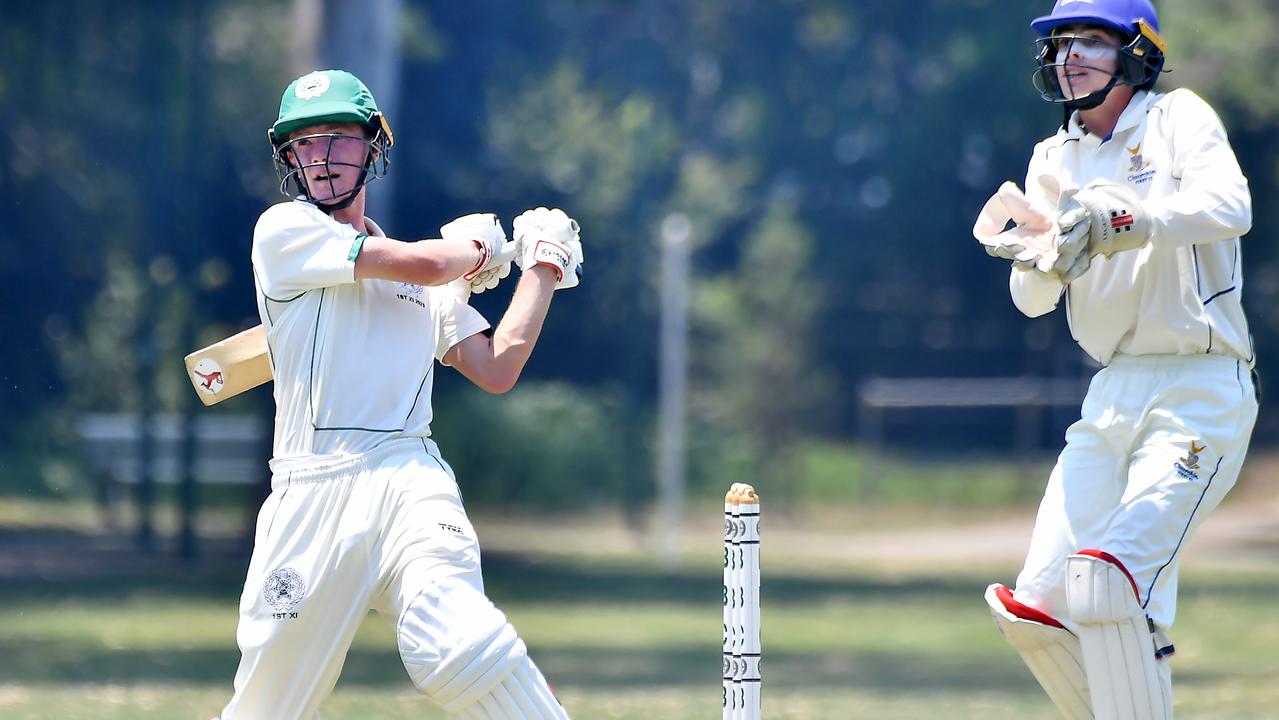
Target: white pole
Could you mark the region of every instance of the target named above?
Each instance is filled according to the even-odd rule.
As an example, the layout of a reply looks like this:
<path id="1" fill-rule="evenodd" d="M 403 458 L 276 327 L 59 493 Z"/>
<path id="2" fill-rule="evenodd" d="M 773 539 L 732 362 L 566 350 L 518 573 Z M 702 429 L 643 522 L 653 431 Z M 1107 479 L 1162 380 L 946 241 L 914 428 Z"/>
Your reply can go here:
<path id="1" fill-rule="evenodd" d="M 687 370 L 687 293 L 689 278 L 689 237 L 691 233 L 691 221 L 683 213 L 672 213 L 662 220 L 660 244 L 661 287 L 658 440 L 658 562 L 665 570 L 679 566 L 685 486 L 685 405 Z"/>
<path id="2" fill-rule="evenodd" d="M 292 25 L 297 29 L 290 49 L 295 76 L 313 70 L 332 68 L 351 71 L 369 87 L 394 132 L 409 124 L 399 111 L 401 65 L 400 28 L 403 0 L 293 0 Z M 391 156 L 393 163 L 391 172 L 370 186 L 365 213 L 387 229 L 395 226 L 392 214 L 395 178 L 394 159 L 398 153 L 393 150 Z"/>

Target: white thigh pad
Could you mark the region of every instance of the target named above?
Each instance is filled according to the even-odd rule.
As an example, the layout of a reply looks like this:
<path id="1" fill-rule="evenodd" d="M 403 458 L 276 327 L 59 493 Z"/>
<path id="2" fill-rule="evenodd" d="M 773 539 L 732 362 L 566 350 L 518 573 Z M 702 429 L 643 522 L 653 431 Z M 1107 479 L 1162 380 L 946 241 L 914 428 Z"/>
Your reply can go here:
<path id="1" fill-rule="evenodd" d="M 1157 660 L 1152 627 L 1138 598 L 1135 584 L 1121 563 L 1106 553 L 1094 550 L 1083 550 L 1066 558 L 1068 615 L 1079 625 L 1079 633 L 1092 700 L 1097 720 L 1163 720 L 1172 718 L 1171 683 L 1166 663 Z"/>
<path id="2" fill-rule="evenodd" d="M 1093 720 L 1093 715 L 1082 651 L 1078 638 L 1064 627 L 1047 623 L 1053 620 L 1044 614 L 1043 622 L 1018 615 L 1004 600 L 1012 595 L 1003 585 L 994 584 L 987 588 L 985 597 L 995 622 L 1002 635 L 1019 653 L 1027 666 L 1063 716 L 1069 720 Z M 1030 614 L 1021 610 L 1022 615 Z"/>
<path id="3" fill-rule="evenodd" d="M 446 578 L 428 586 L 406 607 L 396 627 L 402 661 L 414 684 L 450 714 L 477 720 L 496 720 L 528 718 L 532 720 L 566 720 L 567 716 L 527 654 L 526 647 L 500 610 L 468 582 L 455 578 Z"/>

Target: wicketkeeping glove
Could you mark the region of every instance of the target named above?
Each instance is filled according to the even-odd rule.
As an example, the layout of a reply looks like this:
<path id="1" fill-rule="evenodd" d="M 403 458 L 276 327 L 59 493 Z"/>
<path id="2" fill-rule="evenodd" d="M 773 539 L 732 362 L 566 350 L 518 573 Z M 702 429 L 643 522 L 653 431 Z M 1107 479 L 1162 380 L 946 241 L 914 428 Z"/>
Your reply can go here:
<path id="1" fill-rule="evenodd" d="M 1009 181 L 1004 183 L 982 208 L 973 229 L 973 234 L 991 256 L 1012 260 L 1015 267 L 1023 270 L 1036 269 L 1048 272 L 1057 258 L 1054 246 L 1056 227 L 1050 214 L 1032 204 L 1015 183 Z M 1005 229 L 1010 221 L 1014 223 L 1014 227 Z"/>
<path id="2" fill-rule="evenodd" d="M 513 221 L 513 234 L 520 249 L 518 263 L 522 271 L 526 272 L 536 265 L 543 264 L 554 268 L 558 278 L 555 290 L 575 287 L 580 281 L 580 266 L 584 261 L 579 224 L 561 210 L 539 207 L 521 214 Z"/>
<path id="3" fill-rule="evenodd" d="M 1075 280 L 1088 270 L 1092 258 L 1099 254 L 1109 257 L 1115 253 L 1140 248 L 1148 243 L 1151 229 L 1149 217 L 1136 194 L 1128 187 L 1105 182 L 1095 182 L 1079 190 L 1063 192 L 1057 223 L 1060 229 L 1056 242 L 1058 256 L 1052 268 L 1066 283 Z"/>
<path id="4" fill-rule="evenodd" d="M 507 247 L 509 243 L 497 217 L 490 213 L 477 213 L 458 218 L 441 227 L 441 238 L 453 240 L 469 240 L 475 242 L 480 246 L 482 254 L 480 262 L 462 278 L 470 285 L 470 291 L 477 294 L 496 287 L 499 281 L 509 275 L 513 258 Z"/>

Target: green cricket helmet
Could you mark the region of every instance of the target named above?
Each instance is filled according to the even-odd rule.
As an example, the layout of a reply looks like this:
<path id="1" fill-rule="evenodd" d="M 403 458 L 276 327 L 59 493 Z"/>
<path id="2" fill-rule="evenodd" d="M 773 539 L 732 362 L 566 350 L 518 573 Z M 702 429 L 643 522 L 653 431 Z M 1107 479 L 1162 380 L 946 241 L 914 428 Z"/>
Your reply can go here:
<path id="1" fill-rule="evenodd" d="M 291 198 L 299 196 L 328 212 L 349 206 L 367 182 L 384 175 L 389 164 L 389 149 L 394 144 L 391 129 L 368 88 L 356 76 L 341 70 L 323 70 L 309 73 L 293 81 L 282 95 L 278 118 L 267 132 L 282 193 Z M 329 161 L 330 152 L 323 153 L 321 159 L 304 167 L 297 164 L 293 145 L 300 140 L 327 143 L 330 151 L 336 139 L 351 137 L 333 133 L 304 133 L 295 137 L 289 137 L 310 127 L 336 123 L 353 123 L 363 126 L 368 150 L 362 165 Z M 303 169 L 323 166 L 322 177 L 329 177 L 330 190 L 333 190 L 331 177 L 345 166 L 358 170 L 360 174 L 354 187 L 342 195 L 339 201 L 334 198 L 322 203 L 316 200 Z"/>

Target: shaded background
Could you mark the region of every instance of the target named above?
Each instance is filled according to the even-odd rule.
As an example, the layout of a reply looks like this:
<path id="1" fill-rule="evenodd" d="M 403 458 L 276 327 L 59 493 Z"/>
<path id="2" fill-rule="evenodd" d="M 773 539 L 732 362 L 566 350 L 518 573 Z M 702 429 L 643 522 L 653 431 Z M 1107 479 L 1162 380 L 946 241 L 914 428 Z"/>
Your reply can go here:
<path id="1" fill-rule="evenodd" d="M 1030 88 L 1030 8 L 973 0 L 927 1 L 907 14 L 894 3 L 778 2 L 372 2 L 220 2 L 27 4 L 11 9 L 0 33 L 1 190 L 11 210 L 0 239 L 0 294 L 5 332 L 0 359 L 0 455 L 6 484 L 52 493 L 77 492 L 75 414 L 85 411 L 184 411 L 193 405 L 179 360 L 188 351 L 257 323 L 248 253 L 255 217 L 278 197 L 263 131 L 274 119 L 282 86 L 310 67 L 340 65 L 362 74 L 386 107 L 397 136 L 390 183 L 372 186 L 382 224 L 400 238 L 430 237 L 452 216 L 486 209 L 508 219 L 533 204 L 564 205 L 585 227 L 588 281 L 558 299 L 521 391 L 499 405 L 477 400 L 454 379 L 440 382 L 438 437 L 459 466 L 475 503 L 567 482 L 554 501 L 650 497 L 657 384 L 658 242 L 662 220 L 681 212 L 691 221 L 691 488 L 780 475 L 807 443 L 857 438 L 857 385 L 870 376 L 1087 376 L 1093 370 L 1069 337 L 1062 313 L 1031 323 L 1007 300 L 1005 265 L 985 257 L 968 234 L 978 207 L 1003 179 L 1021 180 L 1032 143 L 1053 131 L 1061 115 Z M 1248 235 L 1245 298 L 1263 371 L 1279 330 L 1279 272 L 1274 255 L 1278 101 L 1269 68 L 1279 54 L 1269 28 L 1279 10 L 1266 3 L 1166 0 L 1160 7 L 1172 53 L 1161 87 L 1191 86 L 1221 112 L 1255 197 L 1255 229 Z M 517 414 L 524 405 L 561 402 L 571 406 L 548 440 L 587 471 L 522 483 L 508 463 L 472 468 L 462 426 L 486 412 Z M 890 432 L 887 440 L 918 448 L 1006 448 L 1007 418 L 994 415 L 924 433 Z M 217 411 L 270 413 L 270 393 L 262 389 Z M 1264 405 L 1255 442 L 1270 444 L 1275 420 Z M 478 297 L 478 307 L 494 318 L 507 294 Z M 1062 423 L 1051 423 L 1043 447 L 1057 444 Z"/>
<path id="2" fill-rule="evenodd" d="M 388 115 L 396 137 L 390 177 L 371 186 L 374 218 L 396 238 L 427 238 L 458 214 L 490 210 L 509 220 L 529 206 L 560 205 L 581 221 L 587 260 L 583 286 L 559 295 L 520 388 L 491 399 L 447 372 L 437 383 L 435 433 L 474 511 L 620 512 L 634 538 L 648 537 L 657 489 L 661 228 L 686 227 L 690 251 L 686 477 L 689 502 L 713 501 L 731 481 L 755 482 L 792 510 L 845 496 L 873 505 L 897 491 L 909 507 L 950 502 L 917 471 L 886 481 L 894 467 L 873 458 L 977 464 L 957 481 L 972 501 L 990 462 L 1050 458 L 1077 407 L 1052 408 L 1030 430 L 1008 409 L 914 411 L 875 420 L 873 448 L 859 391 L 869 379 L 1015 377 L 1078 382 L 1096 370 L 1070 338 L 1063 313 L 1030 322 L 1007 299 L 1007 264 L 987 258 L 969 232 L 980 205 L 1006 178 L 1021 182 L 1033 143 L 1056 130 L 1062 114 L 1033 91 L 1030 20 L 1050 6 L 985 0 L 844 3 L 817 0 L 441 2 L 410 0 L 209 0 L 205 2 L 7 3 L 0 36 L 0 195 L 9 208 L 0 247 L 0 497 L 38 502 L 39 514 L 9 521 L 23 527 L 88 503 L 84 528 L 143 529 L 142 550 L 166 553 L 173 547 L 135 516 L 118 526 L 79 422 L 89 412 L 136 418 L 169 413 L 270 419 L 273 403 L 266 387 L 207 410 L 198 406 L 181 366 L 185 353 L 258 323 L 248 255 L 255 218 L 279 196 L 265 136 L 286 83 L 314 67 L 344 67 L 363 77 Z M 1279 260 L 1276 256 L 1279 94 L 1271 69 L 1279 63 L 1279 5 L 1253 0 L 1162 0 L 1158 5 L 1171 56 L 1159 88 L 1191 87 L 1220 112 L 1253 191 L 1255 228 L 1245 239 L 1245 300 L 1267 389 L 1267 359 L 1279 349 Z M 225 554 L 238 562 L 248 556 L 242 538 L 266 479 L 263 448 L 248 490 L 204 486 L 186 501 L 230 517 Z M 1043 466 L 992 492 L 1023 509 L 1038 496 Z M 1274 446 L 1279 416 L 1264 402 L 1254 441 L 1254 455 Z M 509 296 L 509 283 L 474 303 L 494 319 Z M 6 537 L 12 558 L 41 548 L 42 536 Z M 168 484 L 153 493 L 162 509 L 182 502 Z M 496 426 L 505 442 L 498 448 L 475 444 Z M 115 500 L 151 496 L 129 485 Z"/>

